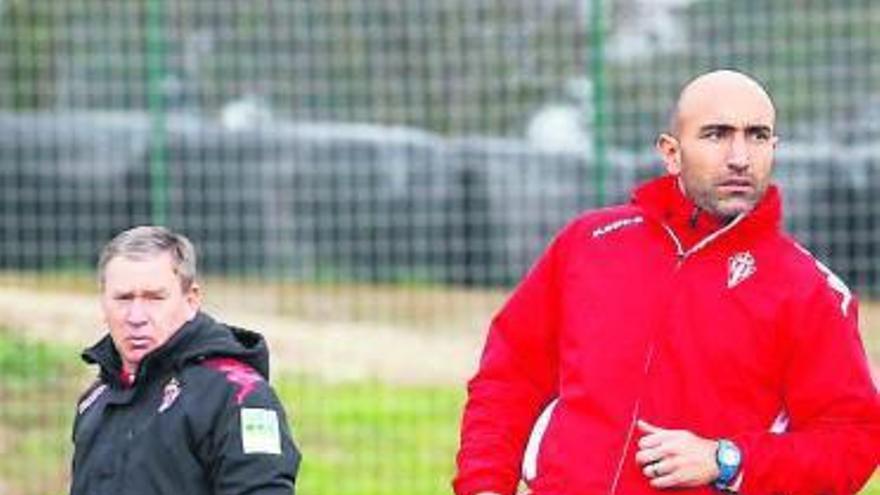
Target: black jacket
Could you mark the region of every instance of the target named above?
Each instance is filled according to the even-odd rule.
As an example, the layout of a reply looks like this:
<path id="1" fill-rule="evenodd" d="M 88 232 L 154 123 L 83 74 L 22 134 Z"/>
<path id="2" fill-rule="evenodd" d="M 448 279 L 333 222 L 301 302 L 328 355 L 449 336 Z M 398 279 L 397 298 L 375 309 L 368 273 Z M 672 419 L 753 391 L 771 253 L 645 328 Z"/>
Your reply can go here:
<path id="1" fill-rule="evenodd" d="M 162 346 L 143 359 L 133 386 L 127 387 L 120 378 L 121 362 L 109 335 L 82 353 L 84 361 L 100 366 L 99 378 L 80 399 L 73 431 L 74 448 L 71 495 L 229 495 L 245 493 L 255 495 L 292 495 L 300 456 L 291 438 L 283 408 L 268 383 L 268 350 L 262 337 L 256 333 L 223 325 L 201 312 Z"/>

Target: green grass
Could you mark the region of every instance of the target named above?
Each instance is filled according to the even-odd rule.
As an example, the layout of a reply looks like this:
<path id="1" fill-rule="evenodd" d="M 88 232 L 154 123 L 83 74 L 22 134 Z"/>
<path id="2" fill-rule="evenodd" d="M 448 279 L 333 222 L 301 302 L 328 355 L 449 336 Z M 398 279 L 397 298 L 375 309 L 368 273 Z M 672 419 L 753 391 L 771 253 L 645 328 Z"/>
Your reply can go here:
<path id="1" fill-rule="evenodd" d="M 0 424 L 0 484 L 0 493 L 28 495 L 46 495 L 66 492 L 67 470 L 71 453 L 69 431 L 78 384 L 73 383 L 83 379 L 83 370 L 77 370 L 77 355 L 76 350 L 62 346 L 30 342 L 0 328 Z"/>
<path id="2" fill-rule="evenodd" d="M 401 387 L 372 382 L 364 383 L 328 384 L 302 377 L 283 381 L 277 387 L 282 400 L 287 404 L 296 429 L 294 433 L 304 453 L 304 461 L 301 468 L 298 492 L 307 495 L 327 493 L 361 495 L 396 494 L 421 495 L 449 493 L 463 391 L 450 387 Z"/>
<path id="3" fill-rule="evenodd" d="M 436 387 L 394 386 L 375 382 L 327 383 L 306 376 L 281 376 L 276 382 L 276 389 L 287 407 L 296 440 L 305 455 L 297 485 L 299 495 L 428 495 L 449 493 L 464 386 Z M 63 347 L 32 343 L 0 329 L 0 493 L 7 495 L 60 495 L 66 493 L 70 448 L 70 423 L 79 389 L 89 380 L 87 369 L 80 365 L 75 350 Z M 880 479 L 875 479 L 861 495 L 880 495 Z"/>
<path id="4" fill-rule="evenodd" d="M 403 494 L 412 495 L 449 493 L 463 387 L 398 387 L 372 382 L 332 384 L 301 376 L 286 376 L 276 380 L 276 389 L 288 409 L 296 440 L 305 455 L 299 476 L 297 493 L 307 495 L 329 494 L 340 495 Z M 89 379 L 90 371 L 80 363 L 75 349 L 31 342 L 0 329 L 0 484 L 0 493 L 7 495 L 58 495 L 66 493 L 70 454 L 70 425 L 76 398 Z"/>

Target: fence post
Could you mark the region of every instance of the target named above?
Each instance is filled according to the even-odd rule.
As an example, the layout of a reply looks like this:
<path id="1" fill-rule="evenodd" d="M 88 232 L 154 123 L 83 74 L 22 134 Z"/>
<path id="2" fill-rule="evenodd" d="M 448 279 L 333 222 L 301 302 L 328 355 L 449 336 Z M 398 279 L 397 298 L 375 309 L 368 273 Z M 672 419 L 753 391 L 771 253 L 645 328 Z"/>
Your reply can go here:
<path id="1" fill-rule="evenodd" d="M 166 148 L 167 134 L 165 105 L 162 87 L 165 75 L 164 64 L 165 60 L 164 45 L 164 0 L 150 0 L 148 4 L 147 19 L 147 53 L 148 75 L 148 101 L 151 124 L 150 151 L 150 190 L 151 220 L 154 224 L 163 225 L 167 222 L 168 198 L 168 177 Z"/>
<path id="2" fill-rule="evenodd" d="M 593 112 L 592 120 L 593 128 L 593 148 L 595 205 L 604 205 L 606 200 L 606 191 L 605 182 L 607 167 L 607 158 L 605 133 L 606 119 L 606 93 L 604 67 L 604 16 L 602 0 L 592 0 L 590 15 L 590 33 L 591 49 L 586 52 L 590 59 L 590 69 L 592 82 Z"/>

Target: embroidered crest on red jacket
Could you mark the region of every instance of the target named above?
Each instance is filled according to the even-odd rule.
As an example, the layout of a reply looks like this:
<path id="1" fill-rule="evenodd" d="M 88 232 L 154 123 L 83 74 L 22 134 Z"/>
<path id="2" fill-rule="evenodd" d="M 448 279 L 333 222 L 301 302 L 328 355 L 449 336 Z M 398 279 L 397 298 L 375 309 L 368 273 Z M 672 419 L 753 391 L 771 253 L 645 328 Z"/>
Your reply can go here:
<path id="1" fill-rule="evenodd" d="M 739 284 L 755 273 L 757 269 L 754 257 L 748 252 L 741 252 L 735 254 L 728 259 L 728 272 L 727 287 L 732 288 Z"/>
<path id="2" fill-rule="evenodd" d="M 164 387 L 162 401 L 157 409 L 159 413 L 162 413 L 171 407 L 171 406 L 179 396 L 181 389 L 180 384 L 176 377 L 172 377 Z"/>
<path id="3" fill-rule="evenodd" d="M 263 381 L 263 377 L 254 369 L 250 366 L 233 358 L 222 357 L 207 360 L 203 363 L 208 367 L 219 371 L 225 374 L 227 380 L 231 383 L 237 386 L 236 398 L 237 404 L 241 404 L 252 391 L 256 389 L 257 384 Z"/>

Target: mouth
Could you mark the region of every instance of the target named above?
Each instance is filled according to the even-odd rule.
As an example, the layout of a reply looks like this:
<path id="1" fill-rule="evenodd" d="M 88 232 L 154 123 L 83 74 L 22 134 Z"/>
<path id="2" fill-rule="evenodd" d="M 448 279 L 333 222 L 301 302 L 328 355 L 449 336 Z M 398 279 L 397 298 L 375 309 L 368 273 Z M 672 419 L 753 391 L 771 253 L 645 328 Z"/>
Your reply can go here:
<path id="1" fill-rule="evenodd" d="M 731 195 L 743 195 L 750 194 L 754 189 L 754 185 L 752 181 L 746 178 L 730 178 L 718 183 L 718 187 L 721 192 Z"/>
<path id="2" fill-rule="evenodd" d="M 131 350 L 144 350 L 149 349 L 152 341 L 149 337 L 132 336 L 125 339 L 128 346 Z"/>

